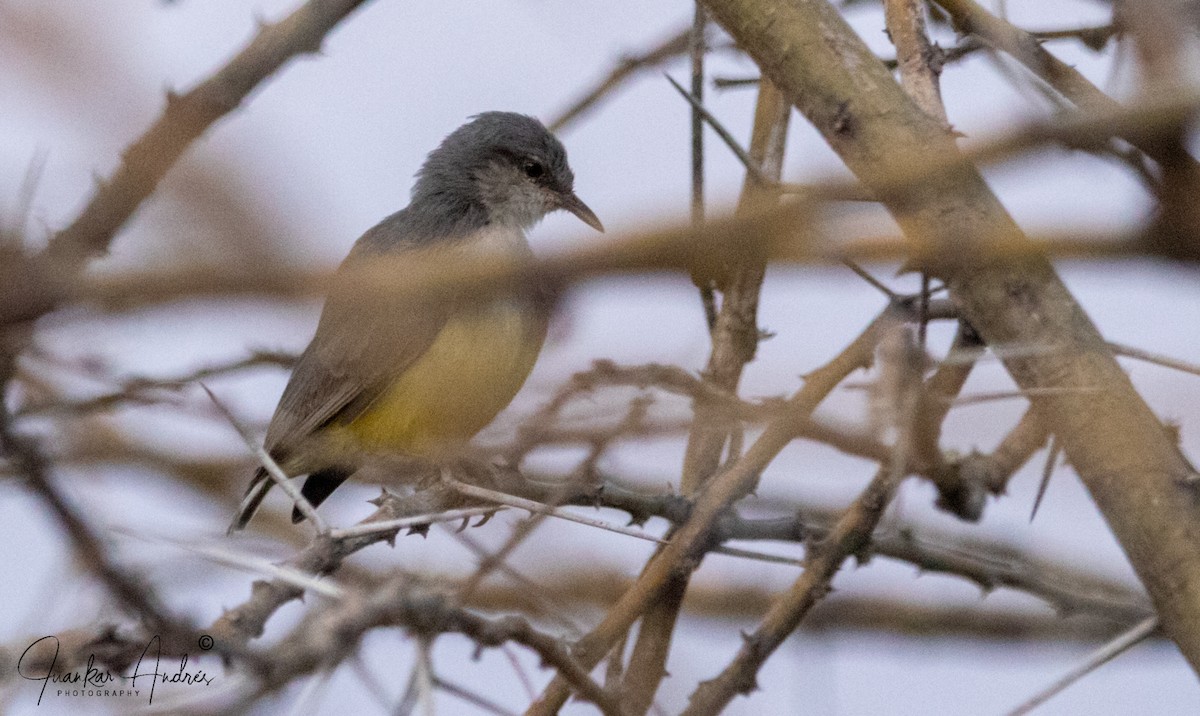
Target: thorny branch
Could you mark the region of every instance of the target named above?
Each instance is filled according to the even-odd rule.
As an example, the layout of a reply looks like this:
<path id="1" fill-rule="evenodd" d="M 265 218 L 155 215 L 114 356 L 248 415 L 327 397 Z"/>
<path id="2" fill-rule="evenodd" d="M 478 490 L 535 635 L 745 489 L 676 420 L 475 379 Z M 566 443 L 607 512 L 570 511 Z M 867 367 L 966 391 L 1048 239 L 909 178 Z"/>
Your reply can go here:
<path id="1" fill-rule="evenodd" d="M 576 376 L 524 424 L 494 464 L 474 464 L 451 479 L 424 481 L 413 494 L 379 496 L 376 513 L 357 527 L 320 533 L 280 566 L 260 565 L 268 578 L 254 583 L 250 596 L 211 626 L 223 652 L 257 682 L 242 704 L 352 656 L 368 629 L 399 626 L 427 641 L 440 633 L 462 633 L 482 648 L 513 642 L 531 649 L 559 674 L 529 712 L 553 713 L 573 691 L 608 714 L 645 712 L 664 673 L 667 651 L 690 574 L 709 553 L 753 554 L 728 542 L 769 540 L 804 547 L 804 569 L 790 589 L 774 596 L 765 616 L 723 673 L 694 692 L 688 713 L 715 713 L 736 694 L 753 688 L 758 669 L 825 594 L 846 558 L 886 557 L 969 580 L 987 591 L 1000 585 L 1034 594 L 1059 610 L 1126 622 L 1145 618 L 1150 609 L 1142 595 L 1021 553 L 905 525 L 878 526 L 892 493 L 907 475 L 921 475 L 937 485 L 940 505 L 967 519 L 978 519 L 988 495 L 1001 495 L 1014 472 L 1045 444 L 1052 424 L 1031 407 L 991 453 L 955 457 L 942 446 L 942 426 L 983 347 L 982 338 L 964 321 L 948 356 L 920 386 L 895 445 L 864 431 L 812 419 L 812 410 L 852 372 L 873 362 L 882 335 L 928 318 L 961 319 L 957 285 L 954 300 L 919 301 L 889 293 L 892 303 L 834 360 L 806 377 L 804 387 L 790 398 L 749 402 L 738 397 L 739 377 L 760 339 L 755 313 L 767 259 L 825 260 L 853 255 L 915 258 L 944 272 L 1039 252 L 1008 232 L 961 246 L 950 261 L 936 235 L 910 234 L 906 241 L 829 241 L 838 235 L 813 208 L 834 201 L 916 202 L 932 181 L 979 162 L 1007 159 L 1047 143 L 1086 147 L 1123 136 L 1167 169 L 1195 164 L 1175 140 L 1198 104 L 1196 95 L 1174 89 L 1130 107 L 1117 104 L 1042 48 L 1037 40 L 1069 36 L 1102 47 L 1115 26 L 1034 35 L 990 15 L 968 0 L 936 0 L 970 36 L 948 54 L 960 57 L 986 44 L 1014 55 L 1079 107 L 1082 113 L 985 141 L 964 153 L 930 151 L 902 167 L 880 167 L 869 185 L 832 181 L 794 188 L 779 181 L 788 108 L 778 87 L 763 80 L 742 202 L 736 216 L 697 227 L 675 227 L 515 268 L 480 265 L 434 266 L 408 289 L 419 294 L 466 282 L 486 292 L 523 279 L 560 283 L 603 272 L 694 266 L 698 258 L 718 268 L 722 298 L 709 365 L 700 377 L 669 365 L 622 366 L 605 361 Z M 260 82 L 297 54 L 318 51 L 323 36 L 363 0 L 310 0 L 284 22 L 263 26 L 254 40 L 222 70 L 184 95 L 169 94 L 164 115 L 126 153 L 112 180 L 102 183 L 79 219 L 55 236 L 45 254 L 0 265 L 0 319 L 11 327 L 3 337 L 6 380 L 26 342 L 24 323 L 74 299 L 135 303 L 198 292 L 301 291 L 286 270 L 249 289 L 197 270 L 169 276 L 76 279 L 87 259 L 103 252 L 190 144 L 244 100 Z M 531 592 L 540 588 L 504 562 L 546 514 L 574 514 L 567 505 L 624 510 L 635 524 L 658 516 L 669 523 L 664 545 L 624 593 L 606 580 L 610 611 L 595 628 L 570 645 L 518 617 L 490 619 L 467 609 L 497 593 L 484 579 L 500 570 Z M 458 591 L 433 587 L 408 575 L 369 577 L 345 563 L 358 550 L 448 518 L 490 517 L 497 501 L 537 513 L 519 524 L 499 551 L 478 550 L 480 566 Z M 25 481 L 50 507 L 84 558 L 119 601 L 152 628 L 173 638 L 166 651 L 183 653 L 193 630 L 167 613 L 154 590 L 112 559 L 105 546 L 52 482 L 48 455 L 67 463 L 70 452 L 20 433 L 6 412 L 0 431 L 7 462 L 0 469 Z M 794 505 L 786 517 L 745 517 L 740 510 L 780 450 L 797 439 L 814 440 L 879 464 L 875 479 L 845 512 L 820 511 Z M 622 439 L 692 428 L 681 494 L 635 492 L 606 477 L 600 458 Z M 903 85 L 927 114 L 947 124 L 937 96 L 937 73 L 946 56 L 925 38 L 920 0 L 887 0 L 885 8 Z M 83 418 L 119 405 L 156 402 L 184 384 L 257 365 L 288 365 L 289 356 L 264 354 L 171 379 L 125 381 L 99 398 L 26 403 L 15 417 Z M 561 423 L 567 404 L 605 386 L 629 386 L 687 397 L 695 406 L 694 420 L 656 425 L 647 416 L 651 394 L 637 396 L 617 424 L 566 429 Z M 622 63 L 555 123 L 570 123 L 638 71 L 685 53 L 690 39 L 688 31 Z M 308 590 L 325 595 L 269 653 L 248 646 L 279 608 Z M 146 460 L 175 473 L 201 469 L 214 482 L 239 463 L 173 463 L 124 443 L 102 439 L 88 459 Z M 587 444 L 588 452 L 572 475 L 538 476 L 521 465 L 534 450 L 564 442 Z M 640 618 L 643 622 L 629 670 L 615 654 L 604 689 L 589 674 Z M 130 657 L 125 640 L 115 632 L 77 635 L 84 647 L 101 649 L 108 664 Z M 1098 248 L 1082 241 L 1056 248 L 1085 255 L 1171 253 L 1151 242 Z M 427 669 L 426 682 L 494 711 L 499 707 L 434 675 Z M 1193 365 L 1112 343 L 1112 351 L 1195 372 Z M 751 423 L 766 428 L 745 453 L 729 438 Z M 766 209 L 783 192 L 799 193 L 799 202 Z M 850 106 L 834 124 L 861 130 Z M 355 577 L 342 586 L 323 578 L 340 570 Z M 1020 394 L 1038 400 L 1058 393 L 1033 387 Z M 525 601 L 553 610 L 555 601 L 526 596 Z M 648 530 L 624 529 L 624 533 L 656 539 Z M 371 280 L 388 281 L 386 265 Z M 319 275 L 300 275 L 319 287 Z"/>
<path id="2" fill-rule="evenodd" d="M 844 560 L 865 547 L 898 485 L 897 473 L 882 468 L 868 487 L 837 521 L 830 533 L 809 551 L 804 571 L 790 589 L 776 600 L 756 630 L 745 637 L 743 645 L 734 659 L 718 677 L 704 683 L 694 692 L 684 713 L 689 716 L 719 713 L 737 693 L 748 693 L 756 687 L 756 675 L 762 664 L 795 628 L 815 603 L 825 596 L 834 575 L 840 568 Z"/>
<path id="3" fill-rule="evenodd" d="M 310 0 L 277 24 L 262 24 L 255 38 L 220 70 L 183 95 L 168 91 L 164 114 L 134 143 L 123 152 L 121 165 L 109 180 L 103 181 L 76 220 L 55 235 L 44 253 L 29 261 L 6 266 L 0 300 L 6 308 L 3 323 L 31 320 L 51 310 L 65 296 L 87 259 L 106 252 L 115 235 L 129 220 L 183 153 L 217 121 L 233 111 L 264 81 L 297 55 L 318 53 L 325 35 L 347 16 L 364 4 L 365 0 Z"/>
<path id="4" fill-rule="evenodd" d="M 701 380 L 719 393 L 736 395 L 744 366 L 753 359 L 762 336 L 757 319 L 759 296 L 766 269 L 766 257 L 749 241 L 746 248 L 730 265 L 718 267 L 716 275 L 706 277 L 708 284 L 721 290 L 720 307 L 711 328 L 712 350 Z M 643 617 L 630 661 L 625 688 L 625 703 L 632 712 L 645 712 L 666 672 L 666 663 L 676 622 L 690 578 L 682 569 L 665 590 L 665 597 L 654 604 Z M 747 166 L 738 211 L 779 201 L 772 187 L 781 181 L 790 109 L 773 84 L 760 84 Z M 736 438 L 742 429 L 725 408 L 725 401 L 708 402 L 699 400 L 694 403 L 694 415 L 683 462 L 681 489 L 685 495 L 696 495 L 715 472 L 728 445 L 728 462 L 736 461 Z M 698 126 L 704 113 L 693 93 L 693 122 Z M 704 13 L 698 3 L 696 12 Z"/>
<path id="5" fill-rule="evenodd" d="M 402 575 L 359 592 L 354 599 L 338 600 L 313 610 L 276 648 L 269 669 L 258 675 L 265 690 L 278 688 L 296 677 L 349 656 L 367 630 L 385 626 L 403 626 L 418 636 L 431 637 L 445 633 L 462 633 L 481 647 L 497 647 L 511 641 L 530 648 L 569 682 L 581 697 L 596 704 L 606 716 L 619 716 L 623 712 L 614 697 L 601 688 L 571 656 L 566 646 L 557 639 L 534 628 L 525 619 L 510 616 L 491 620 L 461 608 L 439 590 L 427 588 L 410 575 Z"/>

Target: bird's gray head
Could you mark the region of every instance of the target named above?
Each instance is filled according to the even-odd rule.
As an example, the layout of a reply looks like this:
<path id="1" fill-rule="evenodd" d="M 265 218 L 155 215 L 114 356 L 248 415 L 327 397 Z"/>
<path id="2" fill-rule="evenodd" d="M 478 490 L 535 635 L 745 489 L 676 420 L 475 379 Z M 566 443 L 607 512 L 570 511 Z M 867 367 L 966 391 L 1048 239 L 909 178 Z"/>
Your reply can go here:
<path id="1" fill-rule="evenodd" d="M 552 211 L 566 209 L 597 230 L 603 231 L 600 220 L 573 192 L 574 176 L 561 143 L 535 118 L 509 112 L 487 112 L 478 115 L 446 137 L 436 150 L 430 153 L 419 173 L 412 197 L 412 208 L 460 216 L 478 214 L 489 223 L 526 229 Z"/>

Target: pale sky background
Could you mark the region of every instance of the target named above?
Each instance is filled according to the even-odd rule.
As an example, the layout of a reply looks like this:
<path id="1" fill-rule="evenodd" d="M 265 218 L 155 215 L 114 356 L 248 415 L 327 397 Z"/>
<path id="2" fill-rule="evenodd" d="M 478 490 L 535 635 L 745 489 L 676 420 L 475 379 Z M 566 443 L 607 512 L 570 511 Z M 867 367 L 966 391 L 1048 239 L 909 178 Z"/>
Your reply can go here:
<path id="1" fill-rule="evenodd" d="M 207 165 L 230 171 L 228 191 L 248 192 L 295 262 L 317 268 L 333 265 L 363 230 L 406 203 L 412 175 L 442 137 L 475 112 L 502 108 L 549 118 L 606 72 L 620 53 L 646 48 L 690 22 L 690 3 L 619 0 L 460 2 L 374 0 L 328 37 L 323 58 L 293 63 L 202 139 L 114 245 L 107 269 L 167 263 L 183 255 L 220 261 L 224 244 L 192 226 L 170 195 L 187 189 L 180 175 Z M 158 116 L 166 87 L 186 89 L 224 63 L 250 37 L 255 13 L 277 19 L 296 5 L 291 1 L 180 0 L 168 6 L 149 0 L 0 0 L 0 207 L 7 218 L 21 177 L 37 150 L 48 156 L 30 224 L 32 242 L 70 221 L 88 194 L 93 174 L 111 172 L 120 151 Z M 1000 714 L 1079 661 L 1090 647 L 805 633 L 788 641 L 762 672 L 760 693 L 733 701 L 729 714 Z M 311 336 L 319 303 L 233 302 L 173 305 L 105 319 L 78 312 L 42 321 L 39 344 L 67 359 L 96 361 L 115 375 L 170 375 L 238 357 L 257 347 L 300 350 Z M 577 177 L 576 189 L 616 236 L 650 219 L 687 216 L 689 110 L 657 72 L 650 70 L 562 135 Z M 530 411 L 567 376 L 599 358 L 703 367 L 708 343 L 694 290 L 681 275 L 601 279 L 578 288 L 564 301 L 548 347 L 512 411 Z M 752 397 L 791 393 L 805 373 L 831 357 L 883 306 L 877 292 L 840 267 L 777 267 L 764 287 L 761 324 L 776 333 L 746 372 L 743 394 Z M 1073 472 L 1060 470 L 1033 525 L 1027 519 L 1043 457 L 1040 453 L 975 527 L 933 510 L 930 486 L 908 482 L 891 515 L 944 531 L 987 537 L 1110 577 L 1134 581 L 1124 559 Z M 1195 271 L 1152 261 L 1062 264 L 1063 277 L 1108 338 L 1196 361 L 1200 297 Z M 17 578 L 0 582 L 0 644 L 104 619 L 99 588 L 63 586 L 69 557 L 57 527 L 38 502 L 10 483 L 0 483 L 0 535 Z M 1150 206 L 1141 187 L 1113 162 L 1057 151 L 1048 160 L 990 172 L 993 188 L 1026 229 L 1134 227 Z M 199 496 L 174 494 L 151 472 L 64 472 L 65 485 L 97 525 L 221 544 L 228 513 Z M 1039 714 L 1196 713 L 1200 702 L 1195 676 L 1170 645 L 1142 645 L 1055 699 Z M 170 594 L 172 603 L 207 622 L 248 595 L 249 575 L 211 567 L 181 551 L 119 539 L 118 546 Z M 942 81 L 951 122 L 970 141 L 1047 111 L 1046 105 L 1006 85 L 983 56 L 949 68 Z M 810 444 L 796 443 L 767 471 L 758 499 L 842 506 L 866 483 L 871 466 Z M 838 576 L 835 595 L 879 595 L 908 601 L 1049 610 L 1037 600 L 1002 590 L 985 598 L 962 580 L 918 574 L 909 566 L 878 560 Z M 532 575 L 551 575 L 582 561 L 632 577 L 650 547 L 574 525 L 545 524 L 512 562 Z M 688 618 L 675 645 L 659 701 L 668 714 L 680 711 L 696 681 L 713 676 L 735 653 L 744 624 Z M 170 408 L 136 408 L 117 416 L 156 449 L 239 456 L 243 448 L 228 427 L 208 418 L 202 393 L 186 394 L 201 418 Z M 1159 415 L 1182 423 L 1185 452 L 1200 456 L 1200 379 L 1129 361 L 1132 379 Z M 465 639 L 439 639 L 433 659 L 441 672 L 519 710 L 528 700 L 502 655 L 490 651 L 475 665 Z M 453 540 L 435 530 L 430 538 L 368 549 L 359 559 L 446 574 L 466 574 L 474 562 Z M 675 439 L 637 442 L 615 451 L 605 466 L 654 487 L 678 480 L 682 442 Z M 990 449 L 1024 409 L 1020 400 L 958 409 L 946 428 L 949 447 Z M 286 381 L 282 372 L 265 370 L 212 383 L 243 420 L 265 424 Z M 1104 23 L 1108 16 L 1102 3 L 1008 0 L 1010 16 L 1031 29 Z M 788 179 L 828 178 L 845 170 L 812 130 L 795 116 L 786 169 Z M 403 690 L 412 656 L 412 643 L 391 630 L 368 638 L 368 664 L 393 699 Z M 796 576 L 793 569 L 729 560 L 710 556 L 696 581 L 734 580 L 782 589 Z M 710 134 L 707 167 L 711 210 L 731 206 L 743 178 L 736 161 Z M 338 672 L 315 713 L 381 713 L 357 676 Z M 1127 92 L 1130 72 L 1112 75 L 1111 60 L 1064 41 L 1051 49 L 1118 96 Z M 748 136 L 755 92 L 708 90 L 709 106 L 738 137 Z M 532 234 L 537 251 L 554 251 L 569 242 L 605 240 L 566 215 L 550 217 Z M 372 488 L 346 489 L 327 508 L 335 521 L 360 519 Z M 879 10 L 857 9 L 850 18 L 874 49 L 890 56 Z M 820 412 L 847 421 L 864 418 L 863 394 L 843 389 Z M 11 701 L 14 714 L 54 713 L 55 704 L 104 712 L 99 701 L 60 701 L 38 707 L 25 687 Z M 990 360 L 971 378 L 966 393 L 1009 389 L 1002 367 Z M 503 514 L 472 534 L 491 543 L 503 540 L 517 517 Z M 714 75 L 753 74 L 753 64 L 720 54 L 710 63 Z M 27 44 L 20 33 L 49 19 L 61 44 Z M 287 549 L 244 538 L 235 545 L 282 559 Z M 290 708 L 302 683 L 273 700 L 272 712 Z M 895 267 L 875 265 L 870 270 L 903 289 L 912 279 L 892 279 Z M 444 695 L 438 713 L 475 713 Z M 275 633 L 300 610 L 294 604 L 271 623 Z M 933 348 L 944 351 L 950 327 L 933 330 Z M 688 73 L 682 59 L 666 68 L 680 80 Z M 541 455 L 539 464 L 561 464 L 569 455 Z M 524 659 L 540 685 L 549 675 Z M 590 706 L 572 705 L 564 713 L 591 713 Z M 664 412 L 687 407 L 663 400 Z M 795 555 L 787 545 L 763 547 Z"/>

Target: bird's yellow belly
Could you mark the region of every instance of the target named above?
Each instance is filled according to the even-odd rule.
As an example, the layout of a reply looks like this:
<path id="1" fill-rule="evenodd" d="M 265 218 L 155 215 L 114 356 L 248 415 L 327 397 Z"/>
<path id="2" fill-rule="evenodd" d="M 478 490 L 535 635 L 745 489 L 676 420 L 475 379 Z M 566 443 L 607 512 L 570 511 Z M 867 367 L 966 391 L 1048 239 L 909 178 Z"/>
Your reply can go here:
<path id="1" fill-rule="evenodd" d="M 425 353 L 353 421 L 344 428 L 363 449 L 395 451 L 423 457 L 438 457 L 459 448 L 506 407 L 525 381 L 536 360 L 544 337 L 544 322 L 530 307 L 514 301 L 503 301 L 451 318 Z"/>

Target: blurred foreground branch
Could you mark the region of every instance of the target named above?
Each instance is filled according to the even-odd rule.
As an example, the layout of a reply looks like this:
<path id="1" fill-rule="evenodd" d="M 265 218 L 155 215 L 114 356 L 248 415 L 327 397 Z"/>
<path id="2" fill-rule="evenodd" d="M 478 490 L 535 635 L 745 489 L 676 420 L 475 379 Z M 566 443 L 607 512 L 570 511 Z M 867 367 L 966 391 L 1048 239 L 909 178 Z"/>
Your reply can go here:
<path id="1" fill-rule="evenodd" d="M 1196 669 L 1200 669 L 1200 632 L 1195 605 L 1200 604 L 1200 518 L 1191 479 L 1195 472 L 1163 426 L 1134 389 L 1091 322 L 1044 259 L 1030 258 L 1018 263 L 990 260 L 954 265 L 925 261 L 918 255 L 917 262 L 945 280 L 965 317 L 988 343 L 1059 347 L 1054 353 L 1001 359 L 1023 389 L 1105 387 L 1098 397 L 1071 392 L 1032 398 L 1040 418 L 1058 437 L 1150 593 L 1165 629 Z M 1005 236 L 1023 244 L 1022 233 L 975 170 L 964 165 L 938 175 L 901 202 L 876 187 L 929 155 L 954 156 L 953 139 L 940 124 L 916 107 L 835 9 L 821 0 L 784 3 L 771 0 L 716 0 L 707 4 L 717 20 L 755 58 L 765 74 L 778 84 L 861 180 L 877 192 L 906 233 L 958 253 Z"/>

